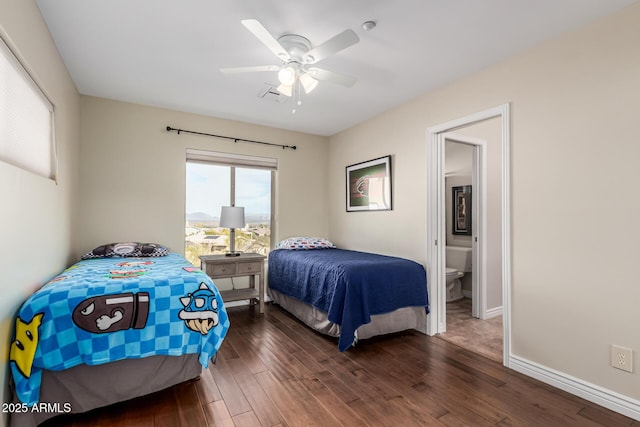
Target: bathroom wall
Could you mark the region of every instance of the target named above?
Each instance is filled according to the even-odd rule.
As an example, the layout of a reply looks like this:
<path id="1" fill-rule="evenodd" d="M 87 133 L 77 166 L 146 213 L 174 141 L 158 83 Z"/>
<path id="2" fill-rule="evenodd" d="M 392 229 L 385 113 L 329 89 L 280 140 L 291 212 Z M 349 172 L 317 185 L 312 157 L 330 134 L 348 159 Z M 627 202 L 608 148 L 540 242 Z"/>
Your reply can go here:
<path id="1" fill-rule="evenodd" d="M 473 146 L 468 145 L 461 143 L 446 141 L 445 146 L 445 193 L 446 215 L 446 244 L 449 246 L 455 246 L 472 247 L 472 237 L 468 235 L 463 235 L 453 234 L 453 211 L 452 188 L 457 186 L 472 185 Z M 472 187 L 472 197 L 474 196 Z"/>
<path id="2" fill-rule="evenodd" d="M 472 236 L 453 234 L 453 201 L 452 188 L 458 186 L 472 185 L 472 175 L 473 147 L 462 143 L 447 141 L 445 143 L 445 199 L 446 213 L 445 217 L 446 223 L 446 245 L 451 246 L 472 247 Z M 472 294 L 472 288 L 473 272 L 466 272 L 464 277 L 461 278 L 463 294 L 469 298 Z M 472 187 L 472 197 L 474 196 Z"/>

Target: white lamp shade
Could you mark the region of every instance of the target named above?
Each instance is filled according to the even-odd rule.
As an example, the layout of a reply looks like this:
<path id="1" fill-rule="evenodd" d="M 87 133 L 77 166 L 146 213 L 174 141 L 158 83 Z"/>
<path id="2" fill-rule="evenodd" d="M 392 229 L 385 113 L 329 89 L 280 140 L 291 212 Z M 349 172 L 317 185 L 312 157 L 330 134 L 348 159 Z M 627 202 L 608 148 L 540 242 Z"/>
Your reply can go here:
<path id="1" fill-rule="evenodd" d="M 301 75 L 299 79 L 305 91 L 305 93 L 309 94 L 312 90 L 313 91 L 318 84 L 318 80 L 317 80 L 312 77 L 307 73 L 305 73 Z"/>
<path id="2" fill-rule="evenodd" d="M 293 92 L 293 86 L 289 86 L 282 84 L 280 84 L 277 88 L 278 92 L 286 96 L 291 97 Z"/>
<path id="3" fill-rule="evenodd" d="M 244 207 L 223 206 L 221 210 L 220 223 L 220 227 L 227 228 L 243 228 L 245 225 L 245 220 Z"/>
<path id="4" fill-rule="evenodd" d="M 296 72 L 294 68 L 290 66 L 288 66 L 283 68 L 279 71 L 278 76 L 280 83 L 287 86 L 290 86 L 294 84 L 296 77 Z"/>

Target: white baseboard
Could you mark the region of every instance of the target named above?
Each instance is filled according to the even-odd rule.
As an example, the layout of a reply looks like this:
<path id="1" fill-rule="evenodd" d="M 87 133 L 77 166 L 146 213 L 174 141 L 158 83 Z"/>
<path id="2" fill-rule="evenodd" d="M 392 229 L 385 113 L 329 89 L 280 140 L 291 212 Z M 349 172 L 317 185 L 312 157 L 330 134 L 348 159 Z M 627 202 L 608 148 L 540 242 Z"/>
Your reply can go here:
<path id="1" fill-rule="evenodd" d="M 503 314 L 503 307 L 501 306 L 499 307 L 492 308 L 486 310 L 485 315 L 483 319 L 485 320 L 500 316 Z"/>
<path id="2" fill-rule="evenodd" d="M 565 373 L 554 370 L 523 358 L 511 355 L 509 359 L 509 368 L 553 386 L 572 394 L 634 419 L 640 421 L 640 401 L 631 398 L 571 376 Z"/>
<path id="3" fill-rule="evenodd" d="M 481 316 L 481 319 L 486 320 L 499 316 L 503 315 L 503 308 L 502 306 L 494 308 L 488 309 L 487 309 L 484 315 L 485 316 Z M 463 296 L 471 299 L 473 296 L 472 291 L 463 289 L 462 292 Z"/>

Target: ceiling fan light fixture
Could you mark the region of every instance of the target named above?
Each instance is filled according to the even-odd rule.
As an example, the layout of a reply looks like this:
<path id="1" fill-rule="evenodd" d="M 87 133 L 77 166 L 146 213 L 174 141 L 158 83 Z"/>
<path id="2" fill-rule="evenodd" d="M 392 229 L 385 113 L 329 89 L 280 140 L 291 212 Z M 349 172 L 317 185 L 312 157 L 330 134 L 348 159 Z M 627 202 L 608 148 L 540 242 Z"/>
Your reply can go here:
<path id="1" fill-rule="evenodd" d="M 312 77 L 307 73 L 303 73 L 299 78 L 301 84 L 306 94 L 308 94 L 314 90 L 318 84 L 318 80 L 317 80 Z"/>
<path id="2" fill-rule="evenodd" d="M 281 60 L 280 65 L 268 65 L 220 69 L 225 73 L 277 71 L 279 84 L 276 89 L 278 94 L 289 97 L 294 105 L 292 113 L 296 113 L 296 108 L 302 104 L 301 95 L 313 92 L 320 81 L 327 81 L 349 87 L 355 83 L 356 78 L 344 75 L 327 70 L 313 67 L 307 69 L 308 64 L 314 64 L 327 58 L 352 46 L 360 41 L 358 35 L 352 30 L 348 29 L 336 35 L 323 43 L 314 47 L 308 39 L 296 34 L 284 34 L 276 39 L 257 19 L 245 19 L 240 22 L 261 42 L 274 54 Z M 363 24 L 364 30 L 369 30 L 375 26 L 375 21 L 368 21 Z M 269 93 L 276 95 L 276 90 Z"/>
<path id="3" fill-rule="evenodd" d="M 291 85 L 280 84 L 277 88 L 278 92 L 286 96 L 291 97 L 293 93 L 293 86 Z"/>
<path id="4" fill-rule="evenodd" d="M 286 66 L 281 69 L 278 73 L 278 78 L 281 84 L 287 86 L 292 86 L 296 79 L 296 70 L 291 66 Z"/>

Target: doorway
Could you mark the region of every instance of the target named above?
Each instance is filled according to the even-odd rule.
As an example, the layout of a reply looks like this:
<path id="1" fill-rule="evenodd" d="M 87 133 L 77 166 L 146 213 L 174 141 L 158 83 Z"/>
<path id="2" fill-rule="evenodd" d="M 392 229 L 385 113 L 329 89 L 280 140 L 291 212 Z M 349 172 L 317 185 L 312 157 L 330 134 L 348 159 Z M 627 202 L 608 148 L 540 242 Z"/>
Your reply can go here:
<path id="1" fill-rule="evenodd" d="M 485 180 L 486 175 L 485 170 L 487 141 L 461 133 L 446 132 L 441 135 L 444 140 L 444 184 L 445 203 L 440 207 L 444 210 L 446 235 L 445 240 L 445 267 L 454 267 L 459 274 L 463 274 L 456 286 L 460 286 L 460 292 L 456 289 L 454 297 L 463 296 L 471 300 L 471 317 L 486 319 L 486 285 L 483 267 L 484 263 L 485 240 L 483 235 L 486 227 L 484 220 L 486 213 Z M 456 256 L 456 262 L 447 260 L 450 250 L 455 254 L 464 254 Z M 470 206 L 461 208 L 460 201 L 471 200 Z M 445 282 L 443 291 L 448 293 L 447 286 Z M 447 304 L 445 304 L 445 320 L 447 312 Z M 448 303 L 450 295 L 446 294 L 446 300 Z M 467 249 L 471 250 L 469 255 Z"/>
<path id="2" fill-rule="evenodd" d="M 500 140 L 500 119 L 494 118 L 484 122 L 460 129 L 458 133 L 444 133 L 445 162 L 444 181 L 446 233 L 445 254 L 446 280 L 444 291 L 446 296 L 445 313 L 445 331 L 438 334 L 439 338 L 501 363 L 503 357 L 502 306 L 501 298 L 494 295 L 501 292 L 501 280 L 495 267 L 500 261 L 500 250 L 494 247 L 499 246 L 500 230 L 496 231 L 494 225 L 500 222 L 499 199 L 495 197 L 495 184 L 487 187 L 487 177 L 492 178 L 501 173 L 495 166 Z M 491 155 L 488 163 L 487 152 Z M 489 165 L 493 167 L 487 172 Z"/>
<path id="3" fill-rule="evenodd" d="M 427 265 L 431 305 L 431 314 L 428 319 L 427 330 L 429 336 L 446 332 L 446 295 L 445 288 L 446 236 L 447 226 L 445 210 L 445 190 L 444 181 L 445 143 L 447 139 L 465 139 L 464 130 L 496 118 L 498 125 L 498 143 L 500 151 L 496 167 L 501 174 L 496 185 L 499 209 L 498 233 L 494 228 L 491 234 L 487 236 L 487 215 L 481 215 L 486 208 L 486 194 L 475 198 L 479 204 L 476 208 L 478 222 L 473 235 L 474 257 L 474 270 L 478 280 L 473 290 L 477 306 L 477 313 L 480 318 L 497 315 L 498 309 L 502 317 L 502 336 L 503 348 L 502 361 L 505 366 L 509 366 L 510 352 L 510 255 L 509 172 L 509 103 L 429 128 L 427 132 L 428 156 L 427 166 L 428 174 L 427 191 L 428 211 L 427 238 Z M 482 142 L 468 140 L 460 142 L 474 145 L 474 171 L 476 187 L 481 192 L 488 187 L 482 184 L 484 170 Z M 496 307 L 494 301 L 487 301 L 494 297 L 481 285 L 487 282 L 487 273 L 495 270 L 500 279 L 500 307 Z M 500 242 L 499 249 L 500 259 L 498 264 L 488 262 L 491 268 L 487 269 L 488 252 L 487 241 L 492 239 Z"/>

